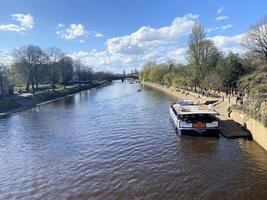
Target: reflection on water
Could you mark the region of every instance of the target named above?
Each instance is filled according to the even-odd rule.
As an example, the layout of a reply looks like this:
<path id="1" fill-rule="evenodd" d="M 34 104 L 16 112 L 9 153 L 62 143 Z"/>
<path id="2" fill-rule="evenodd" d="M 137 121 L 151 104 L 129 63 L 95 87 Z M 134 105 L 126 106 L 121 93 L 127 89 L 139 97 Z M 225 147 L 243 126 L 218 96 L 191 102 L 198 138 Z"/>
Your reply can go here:
<path id="1" fill-rule="evenodd" d="M 64 101 L 56 101 L 53 103 L 55 107 L 64 107 L 66 109 L 70 107 L 74 106 L 75 96 L 71 96 L 67 97 Z M 77 98 L 81 98 L 81 96 L 79 93 L 77 96 L 79 97 Z"/>
<path id="2" fill-rule="evenodd" d="M 207 155 L 207 156 L 218 150 L 218 140 L 217 138 L 203 137 L 195 137 L 193 141 L 191 136 L 183 136 L 178 138 L 177 139 L 177 150 L 189 154 L 200 154 Z"/>
<path id="3" fill-rule="evenodd" d="M 0 120 L 0 199 L 124 199 L 246 199 L 267 199 L 267 153 L 253 141 L 239 140 L 228 140 L 224 138 L 176 137 L 169 118 L 168 108 L 173 99 L 160 92 L 145 88 L 140 92 L 135 92 L 140 85 L 118 82 L 106 87 L 87 91 L 51 103 L 42 105 L 30 110 L 18 113 Z"/>

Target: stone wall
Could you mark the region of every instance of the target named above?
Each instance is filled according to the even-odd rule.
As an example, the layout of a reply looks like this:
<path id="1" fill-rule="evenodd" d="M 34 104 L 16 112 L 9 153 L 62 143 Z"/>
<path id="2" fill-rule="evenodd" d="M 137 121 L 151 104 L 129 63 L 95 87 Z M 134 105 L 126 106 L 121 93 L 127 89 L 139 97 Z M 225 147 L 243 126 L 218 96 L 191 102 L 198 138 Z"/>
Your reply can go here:
<path id="1" fill-rule="evenodd" d="M 267 127 L 266 127 L 261 123 L 245 114 L 239 111 L 234 110 L 231 114 L 231 118 L 246 128 L 250 131 L 254 140 L 267 151 Z"/>

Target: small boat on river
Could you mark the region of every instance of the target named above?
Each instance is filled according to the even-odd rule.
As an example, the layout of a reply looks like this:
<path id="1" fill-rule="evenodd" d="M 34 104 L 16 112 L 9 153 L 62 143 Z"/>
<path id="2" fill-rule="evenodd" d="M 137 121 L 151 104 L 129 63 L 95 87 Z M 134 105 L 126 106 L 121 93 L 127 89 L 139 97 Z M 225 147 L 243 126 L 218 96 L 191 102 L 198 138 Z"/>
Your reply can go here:
<path id="1" fill-rule="evenodd" d="M 218 137 L 219 135 L 219 121 L 217 117 L 215 117 L 219 114 L 215 111 L 204 108 L 201 104 L 194 103 L 193 101 L 189 100 L 183 100 L 171 105 L 169 111 L 171 115 L 172 120 L 175 127 L 176 133 L 180 135 L 193 135 L 210 136 L 214 136 Z"/>

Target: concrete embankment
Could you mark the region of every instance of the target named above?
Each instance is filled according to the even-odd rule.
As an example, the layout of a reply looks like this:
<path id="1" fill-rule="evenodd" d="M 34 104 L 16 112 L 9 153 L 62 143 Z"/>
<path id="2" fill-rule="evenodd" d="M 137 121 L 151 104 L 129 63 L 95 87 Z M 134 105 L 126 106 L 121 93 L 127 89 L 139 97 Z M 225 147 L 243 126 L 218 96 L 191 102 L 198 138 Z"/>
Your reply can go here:
<path id="1" fill-rule="evenodd" d="M 215 98 L 203 96 L 199 94 L 192 92 L 180 89 L 177 92 L 177 89 L 173 87 L 162 86 L 162 85 L 149 82 L 142 82 L 142 84 L 156 89 L 164 92 L 175 97 L 175 98 L 182 99 L 189 99 L 194 101 L 195 102 L 200 102 L 202 103 L 208 101 L 215 101 L 219 102 L 220 99 L 219 98 Z"/>
<path id="2" fill-rule="evenodd" d="M 175 90 L 177 89 L 172 87 L 162 86 L 162 85 L 149 82 L 142 82 L 142 84 L 156 89 L 164 92 L 168 94 L 172 95 L 177 98 L 180 99 L 190 99 L 196 102 L 202 102 L 210 100 L 219 100 L 215 98 L 211 98 L 204 96 L 202 96 L 196 93 L 190 92 L 183 90 L 180 89 L 179 91 Z"/>
<path id="3" fill-rule="evenodd" d="M 82 85 L 78 86 L 75 86 L 63 89 L 58 89 L 55 91 L 49 91 L 41 92 L 37 94 L 25 96 L 21 95 L 17 96 L 13 96 L 0 101 L 0 117 L 5 117 L 13 113 L 29 109 L 37 105 L 39 105 L 53 101 L 70 96 L 82 91 L 107 85 L 110 82 L 104 81 L 100 82 Z"/>
<path id="4" fill-rule="evenodd" d="M 261 123 L 245 114 L 239 111 L 234 110 L 231 114 L 231 119 L 232 119 L 240 124 L 248 130 L 250 131 L 254 140 L 267 151 L 267 127 L 266 127 Z"/>
<path id="5" fill-rule="evenodd" d="M 256 142 L 266 150 L 267 150 L 267 129 L 264 125 L 257 121 L 251 118 L 245 114 L 235 110 L 234 109 L 231 113 L 229 118 L 228 113 L 228 107 L 235 103 L 235 99 L 234 97 L 229 100 L 225 98 L 223 102 L 221 98 L 203 97 L 203 96 L 193 92 L 189 92 L 181 90 L 177 91 L 174 87 L 168 87 L 148 82 L 142 82 L 142 84 L 159 90 L 167 93 L 177 98 L 182 99 L 189 99 L 193 100 L 197 102 L 202 102 L 212 100 L 216 100 L 219 102 L 215 104 L 215 110 L 219 113 L 219 117 L 221 121 L 221 131 L 224 136 L 228 138 L 248 138 L 252 137 Z"/>

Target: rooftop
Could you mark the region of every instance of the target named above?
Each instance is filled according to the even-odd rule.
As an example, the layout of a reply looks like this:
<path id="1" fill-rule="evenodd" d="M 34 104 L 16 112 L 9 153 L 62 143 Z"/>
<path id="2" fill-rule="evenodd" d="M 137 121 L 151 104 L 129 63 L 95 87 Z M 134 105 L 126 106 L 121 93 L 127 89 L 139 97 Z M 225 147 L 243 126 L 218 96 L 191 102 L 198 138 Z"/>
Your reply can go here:
<path id="1" fill-rule="evenodd" d="M 203 107 L 199 105 L 192 105 L 186 106 L 182 106 L 178 104 L 174 104 L 173 107 L 177 113 L 181 115 L 194 114 L 204 114 L 217 115 L 219 114 L 215 111 L 206 109 Z"/>

